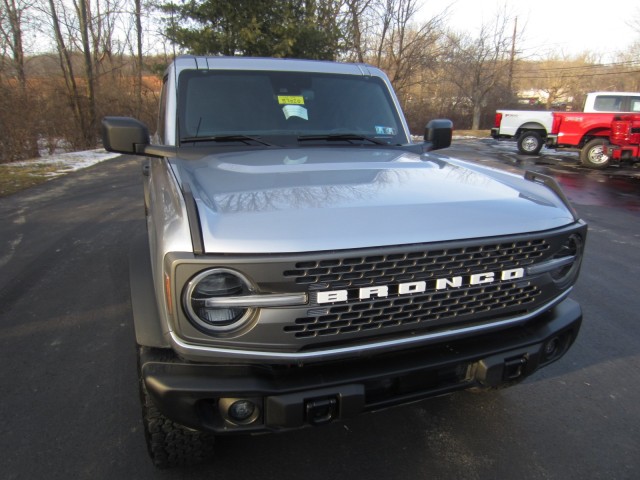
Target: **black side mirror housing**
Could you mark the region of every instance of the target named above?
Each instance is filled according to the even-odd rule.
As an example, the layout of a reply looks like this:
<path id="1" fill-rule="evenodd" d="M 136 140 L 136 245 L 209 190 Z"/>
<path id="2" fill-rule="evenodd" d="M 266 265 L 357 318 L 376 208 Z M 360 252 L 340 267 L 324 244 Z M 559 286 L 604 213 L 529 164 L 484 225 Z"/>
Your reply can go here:
<path id="1" fill-rule="evenodd" d="M 149 145 L 149 134 L 147 126 L 143 123 L 133 118 L 127 117 L 104 117 L 102 121 L 102 136 L 104 148 L 108 151 L 126 154 L 143 154 L 145 147 Z"/>
<path id="2" fill-rule="evenodd" d="M 425 126 L 424 141 L 425 143 L 430 144 L 430 150 L 436 150 L 446 148 L 451 145 L 453 125 L 452 121 L 447 119 L 433 119 Z"/>

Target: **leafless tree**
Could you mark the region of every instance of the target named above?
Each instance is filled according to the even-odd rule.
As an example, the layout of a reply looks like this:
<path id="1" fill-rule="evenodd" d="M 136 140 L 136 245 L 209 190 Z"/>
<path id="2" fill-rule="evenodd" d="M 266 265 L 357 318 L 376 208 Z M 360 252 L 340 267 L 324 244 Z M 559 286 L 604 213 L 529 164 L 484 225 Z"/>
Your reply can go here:
<path id="1" fill-rule="evenodd" d="M 101 86 L 100 77 L 113 70 L 113 52 L 115 43 L 114 36 L 120 24 L 120 19 L 124 14 L 124 0 L 72 0 L 68 3 L 61 0 L 48 0 L 43 10 L 52 31 L 59 59 L 60 68 L 76 124 L 80 133 L 74 142 L 83 147 L 95 147 L 97 140 L 97 121 L 99 112 L 98 101 Z M 81 57 L 81 62 L 76 61 Z"/>
<path id="2" fill-rule="evenodd" d="M 386 68 L 391 76 L 391 80 L 401 97 L 415 85 L 421 82 L 421 72 L 436 69 L 442 57 L 443 50 L 442 33 L 442 25 L 443 17 L 439 16 L 432 18 L 423 24 L 415 27 L 404 23 L 404 19 L 399 23 L 397 28 L 392 29 L 386 49 L 386 61 L 379 66 Z"/>
<path id="3" fill-rule="evenodd" d="M 2 0 L 2 9 L 0 12 L 0 40 L 5 48 L 9 50 L 11 54 L 13 65 L 19 85 L 24 90 L 26 86 L 25 59 L 23 41 L 23 30 L 26 12 L 32 5 L 31 1 L 17 0 Z"/>
<path id="4" fill-rule="evenodd" d="M 490 94 L 495 93 L 495 89 L 502 85 L 507 86 L 509 74 L 512 40 L 509 29 L 510 19 L 505 16 L 499 15 L 493 24 L 483 24 L 479 32 L 475 37 L 465 33 L 449 33 L 448 37 L 449 45 L 449 56 L 446 62 L 448 80 L 457 86 L 459 95 L 467 99 L 472 109 L 472 129 L 479 129 L 483 110 L 487 105 Z"/>
<path id="5" fill-rule="evenodd" d="M 411 87 L 421 81 L 421 70 L 434 66 L 440 53 L 440 41 L 447 10 L 422 23 L 418 22 L 419 0 L 349 0 L 347 4 L 350 15 L 352 36 L 357 60 L 368 62 L 382 69 L 387 73 L 399 96 L 408 94 Z"/>
<path id="6" fill-rule="evenodd" d="M 143 62 L 143 46 L 142 13 L 142 4 L 141 0 L 134 0 L 135 10 L 134 16 L 135 20 L 136 42 L 136 83 L 135 87 L 136 109 L 136 116 L 140 115 L 142 107 L 142 84 Z"/>
<path id="7" fill-rule="evenodd" d="M 95 85 L 94 64 L 92 60 L 92 52 L 90 40 L 90 34 L 92 19 L 89 15 L 89 0 L 73 0 L 73 4 L 79 21 L 79 30 L 82 49 L 84 70 L 86 85 L 86 94 L 88 106 L 86 132 L 85 137 L 88 147 L 94 147 L 96 143 L 95 134 L 97 120 L 96 115 L 96 92 Z"/>
<path id="8" fill-rule="evenodd" d="M 85 140 L 91 135 L 89 128 L 90 122 L 87 117 L 86 112 L 82 104 L 82 98 L 76 75 L 72 54 L 68 43 L 73 43 L 75 37 L 70 38 L 66 37 L 62 27 L 65 23 L 68 26 L 66 11 L 65 6 L 53 0 L 48 0 L 48 18 L 53 31 L 57 48 L 59 63 L 74 117 L 82 135 Z M 64 19 L 64 23 L 60 20 Z"/>
<path id="9" fill-rule="evenodd" d="M 540 94 L 539 102 L 544 101 L 545 108 L 550 109 L 554 103 L 566 99 L 575 88 L 576 84 L 576 79 L 572 73 L 578 70 L 580 64 L 567 57 L 562 57 L 554 55 L 546 59 L 531 61 L 524 63 L 520 63 L 518 72 L 516 78 L 516 84 L 521 91 L 531 91 Z"/>
<path id="10" fill-rule="evenodd" d="M 370 23 L 368 19 L 373 5 L 376 0 L 346 0 L 345 7 L 347 14 L 346 16 L 347 34 L 349 46 L 355 56 L 354 60 L 362 63 L 366 61 L 367 51 L 367 35 Z"/>
<path id="11" fill-rule="evenodd" d="M 629 21 L 626 23 L 630 26 L 640 35 L 640 7 L 636 7 L 636 9 L 633 15 Z"/>
<path id="12" fill-rule="evenodd" d="M 0 73 L 5 79 L 14 78 L 16 83 L 6 85 L 9 97 L 8 102 L 14 104 L 14 107 L 7 105 L 7 109 L 2 113 L 5 118 L 14 117 L 3 129 L 4 143 L 4 152 L 0 152 L 0 158 L 17 159 L 39 156 L 37 133 L 31 124 L 36 100 L 30 97 L 27 85 L 27 79 L 25 62 L 24 31 L 25 25 L 32 20 L 30 13 L 33 4 L 32 0 L 1 0 L 0 19 L 0 45 L 3 51 L 3 67 L 9 66 L 4 60 L 4 52 L 9 53 L 10 59 L 10 71 L 4 68 Z M 15 114 L 17 109 L 22 109 L 23 113 L 16 118 Z"/>

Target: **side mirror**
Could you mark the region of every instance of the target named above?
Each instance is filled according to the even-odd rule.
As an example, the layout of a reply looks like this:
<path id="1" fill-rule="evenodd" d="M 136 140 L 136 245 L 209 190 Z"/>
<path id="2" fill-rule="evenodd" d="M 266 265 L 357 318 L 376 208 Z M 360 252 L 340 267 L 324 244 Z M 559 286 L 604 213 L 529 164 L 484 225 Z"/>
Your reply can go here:
<path id="1" fill-rule="evenodd" d="M 126 154 L 144 154 L 145 147 L 149 145 L 149 135 L 147 126 L 143 123 L 135 119 L 128 117 L 104 117 L 102 121 L 102 135 L 104 148 L 108 151 Z"/>
<path id="2" fill-rule="evenodd" d="M 425 127 L 424 142 L 430 144 L 430 150 L 436 150 L 446 148 L 451 145 L 453 125 L 452 121 L 447 119 L 433 119 Z"/>

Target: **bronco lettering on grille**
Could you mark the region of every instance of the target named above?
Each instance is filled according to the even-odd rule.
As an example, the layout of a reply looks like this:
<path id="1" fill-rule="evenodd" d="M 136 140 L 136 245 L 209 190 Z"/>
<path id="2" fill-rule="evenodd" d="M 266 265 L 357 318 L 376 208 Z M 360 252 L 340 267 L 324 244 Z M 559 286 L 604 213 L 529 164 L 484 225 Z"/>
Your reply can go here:
<path id="1" fill-rule="evenodd" d="M 509 281 L 523 278 L 525 273 L 523 267 L 499 272 L 488 272 L 466 276 L 457 276 L 449 278 L 440 278 L 429 282 L 423 281 L 410 282 L 393 285 L 383 285 L 363 287 L 358 289 L 346 290 L 339 290 L 318 292 L 316 302 L 319 304 L 341 302 L 352 300 L 364 300 L 369 299 L 420 293 L 424 293 L 428 290 L 438 291 L 465 286 L 473 286 L 493 283 L 497 281 Z"/>

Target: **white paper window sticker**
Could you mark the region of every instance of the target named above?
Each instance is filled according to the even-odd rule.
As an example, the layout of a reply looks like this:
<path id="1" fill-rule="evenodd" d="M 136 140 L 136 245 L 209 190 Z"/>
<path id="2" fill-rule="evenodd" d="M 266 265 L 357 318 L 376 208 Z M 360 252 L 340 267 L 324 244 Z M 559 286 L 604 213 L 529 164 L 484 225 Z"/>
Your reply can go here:
<path id="1" fill-rule="evenodd" d="M 391 127 L 379 126 L 375 126 L 375 128 L 376 134 L 381 135 L 395 135 L 396 133 L 396 129 Z"/>
<path id="2" fill-rule="evenodd" d="M 284 164 L 287 165 L 294 165 L 303 164 L 307 162 L 308 158 L 308 156 L 303 156 L 295 158 L 291 158 L 287 155 L 284 160 Z"/>
<path id="3" fill-rule="evenodd" d="M 298 105 L 285 105 L 282 109 L 286 119 L 288 119 L 291 117 L 298 117 L 305 120 L 308 120 L 308 113 L 306 108 L 302 106 Z"/>

